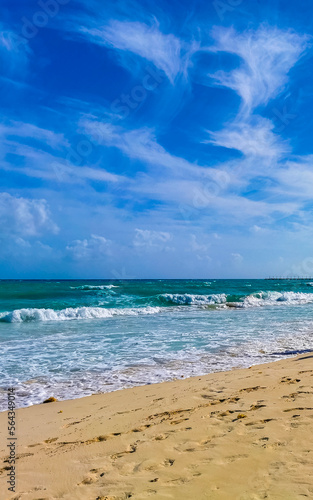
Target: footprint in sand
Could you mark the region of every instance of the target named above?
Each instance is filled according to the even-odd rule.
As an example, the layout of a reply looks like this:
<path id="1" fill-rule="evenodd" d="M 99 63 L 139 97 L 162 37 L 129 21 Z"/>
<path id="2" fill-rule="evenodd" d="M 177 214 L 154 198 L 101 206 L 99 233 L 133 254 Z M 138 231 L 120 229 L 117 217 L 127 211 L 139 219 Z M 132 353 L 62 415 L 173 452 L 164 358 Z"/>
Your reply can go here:
<path id="1" fill-rule="evenodd" d="M 262 437 L 258 439 L 259 440 L 253 442 L 252 444 L 256 446 L 261 446 L 265 448 L 267 447 L 267 444 L 269 440 L 269 437 L 265 436 L 266 437 Z"/>
<path id="2" fill-rule="evenodd" d="M 237 455 L 233 455 L 226 457 L 225 458 L 227 463 L 231 463 L 241 459 L 245 459 L 249 457 L 249 455 L 245 454 L 239 454 Z"/>
<path id="3" fill-rule="evenodd" d="M 42 441 L 41 443 L 37 443 L 26 446 L 29 448 L 37 447 L 38 446 L 43 445 Z"/>
<path id="4" fill-rule="evenodd" d="M 15 458 L 17 460 L 21 458 L 29 457 L 34 455 L 34 453 L 20 453 L 22 454 L 17 454 Z M 4 463 L 8 463 L 9 462 L 9 458 L 3 461 Z"/>
<path id="5" fill-rule="evenodd" d="M 170 422 L 171 425 L 176 425 L 184 421 L 186 421 L 190 419 L 188 418 L 181 418 L 183 419 L 175 420 Z"/>
<path id="6" fill-rule="evenodd" d="M 153 440 L 158 441 L 164 440 L 168 438 L 170 436 L 165 434 L 164 434 L 160 434 L 156 436 L 153 439 Z"/>
<path id="7" fill-rule="evenodd" d="M 95 499 L 98 500 L 125 500 L 132 497 L 133 495 L 133 494 L 129 492 L 125 492 L 123 496 L 110 496 L 112 495 L 106 496 L 99 496 Z"/>
<path id="8" fill-rule="evenodd" d="M 259 421 L 249 422 L 245 423 L 246 426 L 251 426 L 267 423 L 271 421 L 273 421 L 277 419 L 269 418 L 268 419 L 264 419 Z M 256 427 L 259 429 L 265 428 L 263 427 Z"/>
<path id="9" fill-rule="evenodd" d="M 58 440 L 58 437 L 54 437 L 56 438 L 50 438 L 44 441 L 45 443 L 49 444 L 54 442 Z"/>
<path id="10" fill-rule="evenodd" d="M 266 407 L 266 405 L 264 404 L 252 404 L 249 410 L 250 411 L 252 411 L 257 410 L 261 408 Z"/>
<path id="11" fill-rule="evenodd" d="M 79 482 L 79 486 L 82 485 L 87 485 L 92 484 L 96 482 L 97 482 L 98 478 L 94 476 L 88 476 L 90 477 L 86 477 L 80 484 Z"/>
<path id="12" fill-rule="evenodd" d="M 262 389 L 266 389 L 266 387 L 260 386 L 253 386 L 255 387 L 250 387 L 241 389 L 239 392 L 249 392 L 247 393 L 254 391 Z"/>
<path id="13" fill-rule="evenodd" d="M 129 445 L 127 450 L 126 450 L 122 452 L 117 453 L 113 455 L 111 455 L 111 458 L 114 460 L 118 458 L 120 458 L 127 454 L 135 453 L 136 452 L 139 441 L 136 441 L 138 442 Z"/>
<path id="14" fill-rule="evenodd" d="M 296 408 L 291 408 L 283 410 L 285 412 L 298 411 L 302 411 L 307 410 L 312 411 L 313 409 L 312 407 L 294 407 Z"/>
<path id="15" fill-rule="evenodd" d="M 281 378 L 280 383 L 283 383 L 292 384 L 298 383 L 302 380 L 300 379 L 293 379 L 289 377 L 285 377 L 287 376 Z"/>
<path id="16" fill-rule="evenodd" d="M 168 458 L 164 460 L 163 465 L 166 466 L 173 466 L 175 461 L 176 460 Z"/>
<path id="17" fill-rule="evenodd" d="M 152 424 L 145 424 L 147 425 L 143 425 L 137 428 L 132 429 L 131 432 L 134 433 L 138 432 L 142 432 L 147 429 L 151 427 Z"/>

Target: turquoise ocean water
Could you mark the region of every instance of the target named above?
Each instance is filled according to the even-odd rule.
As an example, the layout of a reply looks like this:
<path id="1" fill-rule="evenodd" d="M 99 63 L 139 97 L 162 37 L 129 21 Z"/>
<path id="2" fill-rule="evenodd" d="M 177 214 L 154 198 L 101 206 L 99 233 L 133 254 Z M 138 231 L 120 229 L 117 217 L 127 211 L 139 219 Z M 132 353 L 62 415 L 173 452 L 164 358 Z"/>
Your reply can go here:
<path id="1" fill-rule="evenodd" d="M 230 280 L 208 280 L 158 280 L 20 281 L 0 281 L 0 372 L 1 380 L 0 395 L 1 409 L 6 409 L 6 386 L 15 386 L 17 406 L 25 406 L 38 403 L 51 396 L 62 400 L 139 385 L 146 384 L 271 361 L 312 348 L 313 318 L 313 283 L 306 281 Z"/>

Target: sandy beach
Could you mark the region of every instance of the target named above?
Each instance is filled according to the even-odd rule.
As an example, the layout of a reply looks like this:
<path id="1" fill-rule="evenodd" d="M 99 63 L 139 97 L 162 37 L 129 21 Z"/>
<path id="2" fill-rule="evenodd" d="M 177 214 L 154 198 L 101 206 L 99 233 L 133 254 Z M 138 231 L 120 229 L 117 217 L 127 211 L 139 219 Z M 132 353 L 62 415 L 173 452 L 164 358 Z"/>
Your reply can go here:
<path id="1" fill-rule="evenodd" d="M 1 499 L 46 499 L 123 500 L 129 498 L 138 499 L 186 499 L 247 500 L 272 499 L 290 500 L 313 497 L 312 463 L 313 459 L 313 354 L 305 354 L 297 357 L 258 366 L 129 389 L 72 400 L 37 405 L 17 410 L 17 492 L 8 494 L 6 481 L 8 470 L 6 439 L 2 431 L 1 457 L 3 464 L 1 470 Z M 1 430 L 7 428 L 7 411 L 0 414 Z"/>

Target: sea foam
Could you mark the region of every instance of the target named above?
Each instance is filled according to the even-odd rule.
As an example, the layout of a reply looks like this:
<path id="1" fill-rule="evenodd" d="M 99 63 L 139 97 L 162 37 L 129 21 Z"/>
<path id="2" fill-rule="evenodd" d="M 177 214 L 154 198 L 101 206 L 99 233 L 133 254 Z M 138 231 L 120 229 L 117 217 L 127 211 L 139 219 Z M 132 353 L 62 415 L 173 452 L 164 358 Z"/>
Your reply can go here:
<path id="1" fill-rule="evenodd" d="M 261 291 L 259 292 L 243 296 L 234 300 L 233 296 L 224 293 L 220 294 L 203 295 L 187 294 L 163 294 L 161 297 L 166 301 L 172 304 L 183 305 L 221 305 L 238 308 L 255 307 L 267 306 L 283 304 L 288 305 L 299 305 L 313 302 L 313 294 L 309 293 L 294 292 L 290 291 L 286 292 L 266 291 Z"/>
<path id="2" fill-rule="evenodd" d="M 173 304 L 186 305 L 208 305 L 221 304 L 226 303 L 227 295 L 225 294 L 198 295 L 190 294 L 163 294 L 162 297 L 167 301 Z"/>
<path id="3" fill-rule="evenodd" d="M 146 306 L 148 307 L 136 308 L 127 308 L 121 309 L 113 308 L 109 309 L 97 307 L 88 307 L 68 308 L 61 310 L 31 308 L 19 309 L 9 312 L 4 312 L 0 313 L 0 322 L 17 323 L 36 321 L 57 321 L 80 320 L 100 319 L 109 318 L 115 316 L 132 316 L 154 314 L 160 312 L 161 308 L 157 307 Z"/>
<path id="4" fill-rule="evenodd" d="M 305 304 L 313 302 L 313 294 L 308 293 L 294 292 L 291 291 L 287 292 L 277 292 L 271 291 L 265 292 L 260 292 L 249 295 L 244 298 L 242 303 L 244 307 L 255 307 L 275 305 L 283 304 L 288 305 L 298 305 Z"/>
<path id="5" fill-rule="evenodd" d="M 225 308 L 249 308 L 266 306 L 289 305 L 301 305 L 313 302 L 313 294 L 297 292 L 277 292 L 271 291 L 265 292 L 261 291 L 234 300 L 232 296 L 225 294 L 197 295 L 195 294 L 161 294 L 160 299 L 173 306 L 173 310 L 178 310 L 185 306 L 195 306 L 199 307 L 214 306 Z M 86 307 L 68 308 L 59 310 L 40 308 L 26 308 L 3 312 L 0 313 L 0 322 L 15 323 L 19 323 L 35 321 L 57 321 L 80 320 L 88 320 L 110 318 L 116 316 L 128 316 L 149 315 L 158 313 L 169 308 L 156 306 L 148 306 L 144 307 L 111 308 L 99 307 Z"/>
<path id="6" fill-rule="evenodd" d="M 70 287 L 71 289 L 84 290 L 102 290 L 116 288 L 120 288 L 116 285 L 111 284 L 109 285 L 85 285 L 74 287 Z"/>

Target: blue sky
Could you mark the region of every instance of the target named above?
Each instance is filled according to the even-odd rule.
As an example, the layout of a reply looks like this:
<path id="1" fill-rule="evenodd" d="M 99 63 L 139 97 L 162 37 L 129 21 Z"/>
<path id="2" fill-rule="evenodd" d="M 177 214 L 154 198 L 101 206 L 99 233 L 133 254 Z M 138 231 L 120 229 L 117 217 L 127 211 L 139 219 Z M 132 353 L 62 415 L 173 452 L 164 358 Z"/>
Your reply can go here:
<path id="1" fill-rule="evenodd" d="M 1 107 L 0 274 L 1 278 L 186 278 L 265 277 L 269 275 L 313 275 L 313 218 L 312 214 L 313 158 L 312 136 L 313 122 L 312 61 L 313 7 L 311 2 L 230 0 L 154 2 L 150 1 L 48 0 L 36 1 L 0 0 L 0 103 Z"/>

